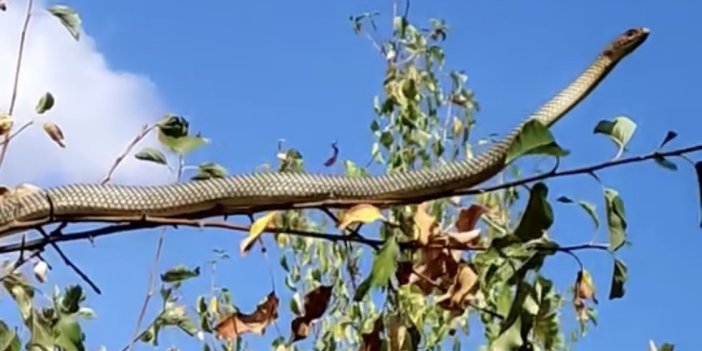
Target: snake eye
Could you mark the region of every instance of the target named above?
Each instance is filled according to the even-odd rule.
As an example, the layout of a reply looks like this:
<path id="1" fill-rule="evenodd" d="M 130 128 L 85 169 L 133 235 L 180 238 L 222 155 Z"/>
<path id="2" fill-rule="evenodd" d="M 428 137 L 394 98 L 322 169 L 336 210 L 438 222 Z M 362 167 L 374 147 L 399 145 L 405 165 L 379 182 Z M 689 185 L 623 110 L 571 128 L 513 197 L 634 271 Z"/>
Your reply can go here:
<path id="1" fill-rule="evenodd" d="M 626 36 L 630 37 L 635 35 L 637 32 L 638 31 L 634 29 L 630 29 L 626 32 Z"/>

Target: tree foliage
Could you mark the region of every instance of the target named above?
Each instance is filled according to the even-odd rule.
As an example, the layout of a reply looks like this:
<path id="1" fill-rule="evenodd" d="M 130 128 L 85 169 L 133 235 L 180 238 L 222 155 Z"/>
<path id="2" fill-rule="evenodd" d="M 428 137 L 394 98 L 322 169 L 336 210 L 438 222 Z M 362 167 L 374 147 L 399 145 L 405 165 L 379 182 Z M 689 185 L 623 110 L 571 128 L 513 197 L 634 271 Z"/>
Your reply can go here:
<path id="1" fill-rule="evenodd" d="M 214 285 L 191 302 L 184 299 L 182 287 L 201 278 L 201 267 L 189 267 L 186 262 L 159 273 L 159 309 L 135 335 L 135 342 L 157 346 L 164 330 L 172 329 L 201 340 L 203 350 L 246 348 L 247 337 L 263 337 L 281 313 L 292 316 L 288 337 L 270 339 L 275 350 L 302 349 L 418 350 L 463 349 L 467 340 L 491 350 L 560 350 L 569 348 L 596 323 L 597 283 L 609 281 L 609 300 L 625 297 L 628 268 L 618 252 L 629 243 L 624 198 L 595 175 L 594 168 L 590 173 L 602 183 L 602 194 L 591 194 L 596 200 L 574 199 L 564 195 L 554 199 L 544 179 L 524 187 L 508 183 L 498 189 L 471 197 L 436 199 L 419 204 L 382 209 L 369 204 L 320 215 L 319 211 L 295 210 L 269 212 L 251 218 L 252 223 L 240 245 L 240 256 L 273 242 L 279 249 L 278 265 L 285 273 L 284 287 L 294 295 L 290 301 L 280 301 L 275 287 L 255 306 L 237 306 L 231 289 Z M 405 14 L 393 13 L 390 17 L 370 12 L 349 17 L 352 32 L 370 39 L 385 67 L 381 91 L 373 100 L 374 115 L 368 128 L 375 138 L 368 151 L 372 161 L 363 165 L 348 159 L 338 160 L 339 149 L 335 143 L 326 167 L 341 162 L 348 176 L 409 171 L 473 156 L 476 148 L 493 142 L 489 139 L 471 140 L 479 106 L 468 85 L 467 73 L 447 68 L 443 43 L 451 36 L 448 24 L 438 19 L 413 21 Z M 15 263 L 5 262 L 2 285 L 16 305 L 24 325 L 21 331 L 0 322 L 0 350 L 43 349 L 85 350 L 92 341 L 82 333 L 81 320 L 92 315 L 79 284 L 55 290 L 47 307 L 36 302 L 36 287 L 46 281 L 46 264 L 33 254 L 27 253 Z M 130 147 L 151 132 L 157 133 L 159 145 L 143 146 L 132 157 L 171 168 L 178 181 L 197 181 L 228 175 L 227 169 L 218 163 L 186 164 L 189 153 L 208 144 L 207 138 L 191 132 L 187 118 L 169 114 L 143 130 Z M 593 221 L 594 229 L 608 231 L 608 242 L 563 247 L 548 234 L 557 217 L 554 205 L 576 204 Z M 558 158 L 569 154 L 541 124 L 528 124 L 510 152 L 509 161 L 535 154 Z M 618 147 L 614 160 L 620 159 L 637 126 L 629 117 L 621 116 L 596 123 L 594 133 L 608 136 Z M 571 286 L 559 286 L 541 271 L 553 255 L 569 255 L 579 264 Z M 303 156 L 297 149 L 280 144 L 275 162 L 258 171 L 298 172 L 306 170 Z M 578 250 L 601 250 L 612 263 L 612 277 L 593 277 L 578 257 Z M 80 40 L 80 17 L 69 6 L 63 5 L 47 9 L 63 24 L 74 39 Z M 11 110 L 0 119 L 0 131 L 5 137 L 3 148 L 26 127 L 13 128 Z M 49 91 L 38 99 L 36 114 L 49 114 L 56 100 Z M 58 125 L 48 121 L 42 126 L 51 139 L 63 147 L 63 133 Z M 212 274 L 231 257 L 229 253 L 218 248 L 208 266 Z M 579 328 L 569 331 L 562 314 L 568 308 L 575 312 Z M 668 169 L 677 171 L 677 166 L 660 152 L 649 158 Z M 18 268 L 27 261 L 34 261 L 34 283 Z M 505 172 L 518 180 L 522 173 L 515 165 Z M 659 149 L 678 135 L 669 131 Z M 673 346 L 665 343 L 659 350 L 673 350 Z M 699 179 L 702 167 L 696 164 Z"/>

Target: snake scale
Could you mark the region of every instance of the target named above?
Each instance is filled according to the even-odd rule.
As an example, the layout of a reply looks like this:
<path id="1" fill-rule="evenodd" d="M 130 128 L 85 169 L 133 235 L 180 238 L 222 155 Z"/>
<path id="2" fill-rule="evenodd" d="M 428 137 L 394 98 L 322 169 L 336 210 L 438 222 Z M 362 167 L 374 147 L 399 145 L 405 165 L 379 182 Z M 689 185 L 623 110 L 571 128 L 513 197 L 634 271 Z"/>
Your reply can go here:
<path id="1" fill-rule="evenodd" d="M 594 90 L 617 64 L 646 40 L 649 34 L 647 27 L 629 29 L 610 43 L 580 75 L 565 88 L 485 152 L 473 158 L 449 163 L 436 167 L 374 176 L 354 177 L 342 175 L 325 175 L 285 172 L 267 172 L 233 175 L 227 177 L 158 186 L 146 186 L 82 184 L 73 184 L 44 189 L 14 197 L 6 197 L 0 204 L 0 238 L 42 224 L 68 221 L 126 221 L 145 217 L 164 218 L 202 218 L 214 215 L 228 215 L 257 212 L 263 210 L 326 206 L 339 207 L 363 203 L 376 204 L 390 204 L 425 197 L 439 197 L 452 190 L 470 188 L 487 180 L 507 167 L 507 154 L 526 122 L 537 120 L 549 128 Z"/>

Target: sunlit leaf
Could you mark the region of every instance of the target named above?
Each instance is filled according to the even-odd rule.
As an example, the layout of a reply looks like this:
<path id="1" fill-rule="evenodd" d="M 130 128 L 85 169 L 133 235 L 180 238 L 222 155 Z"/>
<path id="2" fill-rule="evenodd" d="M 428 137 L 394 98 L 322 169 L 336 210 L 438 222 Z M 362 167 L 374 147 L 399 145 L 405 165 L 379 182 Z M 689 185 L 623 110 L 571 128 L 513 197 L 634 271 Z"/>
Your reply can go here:
<path id="1" fill-rule="evenodd" d="M 586 300 L 591 299 L 597 303 L 596 295 L 596 289 L 592 277 L 588 271 L 583 269 L 584 270 L 579 271 L 577 276 L 576 285 L 577 289 L 576 294 L 578 298 Z"/>
<path id="2" fill-rule="evenodd" d="M 71 35 L 75 40 L 80 40 L 81 22 L 80 17 L 75 10 L 68 6 L 64 5 L 53 5 L 48 8 L 48 11 L 53 15 L 58 18 Z"/>
<path id="3" fill-rule="evenodd" d="M 609 234 L 609 247 L 611 251 L 617 251 L 626 241 L 626 231 L 627 225 L 624 204 L 617 191 L 607 188 L 605 191 L 605 198 L 607 219 Z"/>
<path id="4" fill-rule="evenodd" d="M 12 330 L 2 321 L 0 321 L 0 351 L 20 351 L 21 347 L 21 342 L 16 332 Z"/>
<path id="5" fill-rule="evenodd" d="M 360 204 L 352 207 L 344 213 L 342 217 L 340 218 L 338 228 L 342 230 L 346 228 L 351 224 L 356 223 L 369 223 L 385 219 L 380 209 L 372 205 L 366 204 Z"/>
<path id="6" fill-rule="evenodd" d="M 2 136 L 8 134 L 11 130 L 14 124 L 14 120 L 13 119 L 10 115 L 6 114 L 0 114 L 0 136 Z"/>
<path id="7" fill-rule="evenodd" d="M 548 128 L 535 119 L 526 123 L 523 127 L 520 133 L 512 144 L 508 152 L 505 164 L 509 164 L 521 156 L 533 154 L 544 154 L 559 157 L 563 157 L 568 155 L 569 151 L 561 148 L 556 142 Z"/>
<path id="8" fill-rule="evenodd" d="M 429 203 L 425 202 L 417 206 L 414 216 L 414 223 L 416 227 L 417 231 L 417 239 L 421 245 L 426 245 L 429 241 L 430 237 L 437 234 L 436 230 L 437 226 L 436 218 L 435 218 L 427 213 Z"/>
<path id="9" fill-rule="evenodd" d="M 43 124 L 43 128 L 47 135 L 57 144 L 61 147 L 65 148 L 64 140 L 64 136 L 62 131 L 59 126 L 55 123 L 48 121 Z"/>
<path id="10" fill-rule="evenodd" d="M 628 279 L 628 271 L 627 267 L 624 262 L 618 259 L 615 259 L 612 279 L 610 292 L 609 296 L 609 300 L 621 298 L 625 295 L 625 284 Z"/>
<path id="11" fill-rule="evenodd" d="M 215 178 L 221 178 L 226 177 L 228 173 L 227 169 L 223 166 L 219 164 L 215 163 L 208 162 L 199 165 L 197 174 L 190 179 L 195 180 L 203 180 Z"/>
<path id="12" fill-rule="evenodd" d="M 279 211 L 272 211 L 259 218 L 254 222 L 250 228 L 248 236 L 241 242 L 240 247 L 240 252 L 243 254 L 247 253 L 251 248 L 255 242 L 265 230 L 266 228 L 271 227 L 274 222 L 278 217 L 280 213 Z"/>
<path id="13" fill-rule="evenodd" d="M 637 126 L 632 120 L 625 116 L 618 116 L 611 121 L 603 120 L 599 121 L 594 130 L 594 134 L 602 134 L 607 136 L 615 143 L 618 148 L 618 152 L 614 158 L 616 159 L 620 157 L 635 131 Z"/>
<path id="14" fill-rule="evenodd" d="M 140 160 L 153 162 L 159 164 L 167 165 L 167 160 L 165 155 L 160 151 L 154 148 L 147 147 L 135 154 L 135 158 Z"/>
<path id="15" fill-rule="evenodd" d="M 54 105 L 55 101 L 53 96 L 50 92 L 46 92 L 39 100 L 35 109 L 38 114 L 42 114 L 51 109 Z"/>

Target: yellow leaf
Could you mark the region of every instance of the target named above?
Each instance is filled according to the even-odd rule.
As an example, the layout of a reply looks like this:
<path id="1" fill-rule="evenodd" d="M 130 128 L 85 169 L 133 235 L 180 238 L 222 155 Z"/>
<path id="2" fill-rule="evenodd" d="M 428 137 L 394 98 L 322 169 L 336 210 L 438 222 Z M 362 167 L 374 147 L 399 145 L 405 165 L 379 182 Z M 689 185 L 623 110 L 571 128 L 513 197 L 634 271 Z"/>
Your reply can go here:
<path id="1" fill-rule="evenodd" d="M 463 128 L 463 123 L 459 118 L 455 117 L 453 119 L 453 135 L 457 137 L 461 135 Z"/>
<path id="2" fill-rule="evenodd" d="M 279 212 L 277 211 L 272 211 L 263 216 L 256 220 L 250 228 L 248 236 L 241 242 L 240 249 L 241 254 L 246 254 L 251 248 L 255 242 L 260 236 L 270 225 L 277 216 Z"/>
<path id="3" fill-rule="evenodd" d="M 382 214 L 379 208 L 372 205 L 366 204 L 362 204 L 354 206 L 344 213 L 343 217 L 340 220 L 338 227 L 343 230 L 351 224 L 356 222 L 369 223 L 379 220 L 384 220 L 385 218 Z"/>

